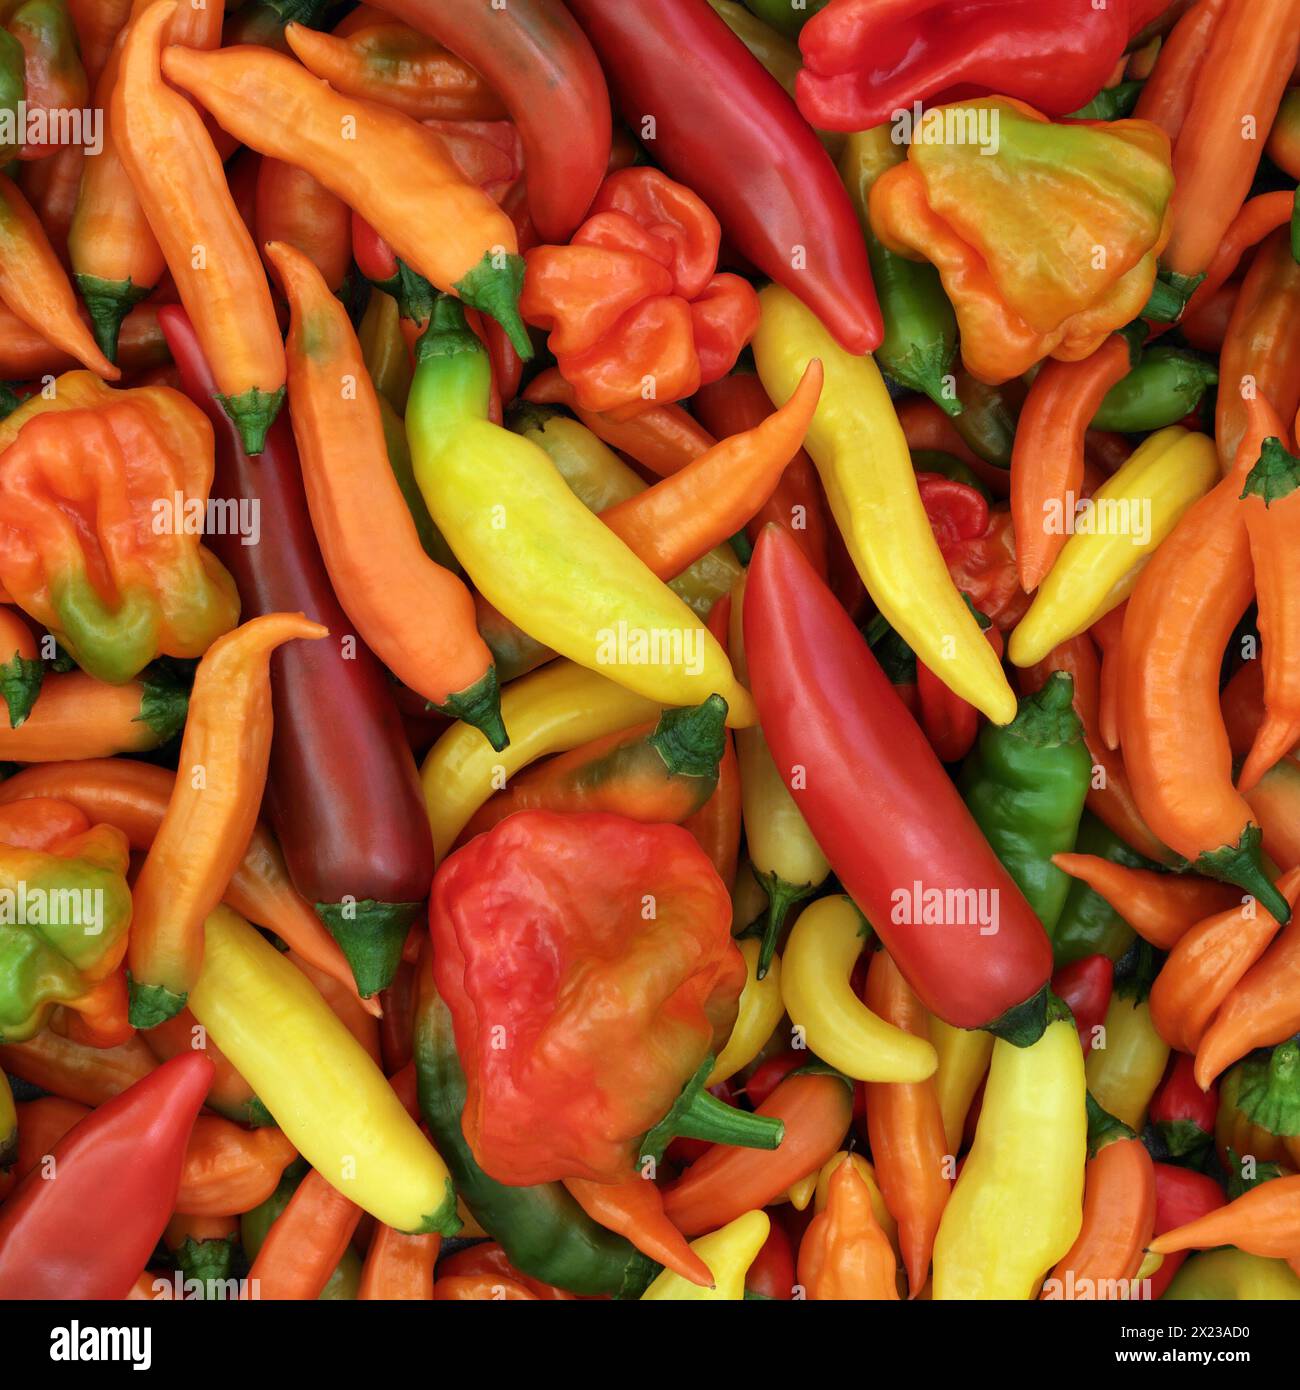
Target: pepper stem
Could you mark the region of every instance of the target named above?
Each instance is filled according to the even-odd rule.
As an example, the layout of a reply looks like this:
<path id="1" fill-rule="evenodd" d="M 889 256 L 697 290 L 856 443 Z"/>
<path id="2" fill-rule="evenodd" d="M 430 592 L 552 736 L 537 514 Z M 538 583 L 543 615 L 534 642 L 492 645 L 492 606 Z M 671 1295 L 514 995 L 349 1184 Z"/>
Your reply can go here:
<path id="1" fill-rule="evenodd" d="M 267 392 L 255 387 L 237 395 L 216 394 L 216 398 L 238 430 L 244 452 L 251 457 L 260 454 L 265 446 L 266 436 L 284 401 L 286 388 L 282 386 L 274 391 Z"/>
<path id="2" fill-rule="evenodd" d="M 1038 1041 L 1044 1032 L 1049 1022 L 1055 1021 L 1059 1015 L 1054 1014 L 1049 1018 L 1049 989 L 1045 984 L 1038 992 L 1018 1005 L 1013 1006 L 996 1019 L 983 1026 L 983 1030 L 1018 1047 L 1027 1047 Z M 1063 1017 L 1071 1017 L 1068 1008 L 1062 1004 L 1061 1008 L 1065 1010 Z"/>
<path id="3" fill-rule="evenodd" d="M 1240 499 L 1253 495 L 1260 497 L 1267 508 L 1273 502 L 1288 496 L 1300 486 L 1300 460 L 1288 452 L 1279 439 L 1271 437 L 1263 441 L 1260 457 L 1247 476 Z"/>
<path id="4" fill-rule="evenodd" d="M 161 985 L 147 985 L 134 980 L 128 970 L 128 1020 L 133 1027 L 143 1030 L 150 1029 L 172 1018 L 186 1006 L 187 993 L 176 993 Z"/>
<path id="5" fill-rule="evenodd" d="M 518 309 L 518 301 L 523 287 L 524 259 L 516 254 L 495 253 L 489 249 L 478 264 L 452 286 L 463 302 L 488 314 L 502 326 L 519 356 L 524 361 L 531 360 L 534 354 L 532 343 Z"/>
<path id="6" fill-rule="evenodd" d="M 135 286 L 129 277 L 122 280 L 110 280 L 91 275 L 77 274 L 74 279 L 91 321 L 92 333 L 98 347 L 110 362 L 116 364 L 118 343 L 121 325 L 129 310 L 152 291 L 150 286 Z"/>
<path id="7" fill-rule="evenodd" d="M 1251 1123 L 1273 1134 L 1288 1137 L 1300 1134 L 1300 1045 L 1291 1040 L 1274 1049 L 1267 1060 L 1253 1059 L 1243 1065 L 1236 1107 Z"/>
<path id="8" fill-rule="evenodd" d="M 1095 1157 L 1098 1152 L 1112 1142 L 1135 1139 L 1135 1132 L 1123 1122 L 1103 1109 L 1089 1090 L 1086 1095 L 1088 1157 Z"/>
<path id="9" fill-rule="evenodd" d="M 421 907 L 419 903 L 386 903 L 373 900 L 315 903 L 315 910 L 341 948 L 350 966 L 361 998 L 368 998 L 390 985 L 400 962 L 410 925 Z"/>
<path id="10" fill-rule="evenodd" d="M 754 876 L 767 893 L 769 901 L 767 912 L 752 925 L 747 934 L 759 935 L 757 922 L 763 922 L 760 953 L 756 974 L 760 981 L 768 972 L 785 919 L 791 906 L 811 895 L 815 888 L 814 884 L 794 885 L 772 873 L 762 873 L 753 868 Z"/>
<path id="11" fill-rule="evenodd" d="M 1236 845 L 1227 845 L 1200 855 L 1194 864 L 1197 871 L 1220 881 L 1236 885 L 1253 895 L 1261 906 L 1272 915 L 1280 925 L 1285 925 L 1291 917 L 1291 907 L 1269 878 L 1262 864 L 1261 829 L 1257 824 L 1251 823 L 1244 828 Z"/>
<path id="12" fill-rule="evenodd" d="M 724 698 L 715 693 L 699 706 L 672 709 L 664 712 L 648 741 L 662 759 L 669 775 L 716 778 L 726 746 L 726 721 L 728 706 Z"/>
<path id="13" fill-rule="evenodd" d="M 1205 277 L 1204 272 L 1192 277 L 1169 271 L 1162 271 L 1156 280 L 1149 300 L 1140 317 L 1157 322 L 1174 323 L 1180 319 L 1193 293 Z"/>
<path id="14" fill-rule="evenodd" d="M 768 1150 L 777 1149 L 784 1137 L 784 1122 L 774 1117 L 760 1116 L 728 1105 L 708 1093 L 704 1086 L 713 1069 L 715 1058 L 710 1054 L 687 1083 L 667 1115 L 644 1136 L 638 1162 L 650 1157 L 658 1164 L 672 1139 L 679 1136 L 693 1138 L 707 1142 Z"/>
<path id="15" fill-rule="evenodd" d="M 480 730 L 495 751 L 500 752 L 508 746 L 510 741 L 504 725 L 501 712 L 499 683 L 495 665 L 489 666 L 484 675 L 464 690 L 450 694 L 442 704 L 429 703 L 431 708 L 450 718 L 460 720 Z"/>

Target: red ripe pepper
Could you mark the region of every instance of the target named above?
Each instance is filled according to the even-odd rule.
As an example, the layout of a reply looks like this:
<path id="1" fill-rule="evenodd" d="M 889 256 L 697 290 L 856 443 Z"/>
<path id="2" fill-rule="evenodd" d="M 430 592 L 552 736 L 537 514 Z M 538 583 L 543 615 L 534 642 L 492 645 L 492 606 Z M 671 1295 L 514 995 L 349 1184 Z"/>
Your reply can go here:
<path id="1" fill-rule="evenodd" d="M 807 1063 L 807 1057 L 791 1051 L 770 1056 L 758 1064 L 745 1083 L 741 1092 L 747 1099 L 752 1108 L 758 1109 L 787 1076 Z"/>
<path id="2" fill-rule="evenodd" d="M 1091 1050 L 1095 1034 L 1094 1030 L 1104 1024 L 1113 989 L 1114 962 L 1106 955 L 1094 955 L 1082 958 L 1058 969 L 1052 979 L 1052 991 L 1071 1009 L 1085 1054 Z"/>
<path id="3" fill-rule="evenodd" d="M 1172 1156 L 1178 1158 L 1203 1148 L 1214 1136 L 1218 1106 L 1218 1087 L 1213 1084 L 1203 1092 L 1195 1079 L 1195 1060 L 1193 1056 L 1180 1052 L 1175 1054 L 1168 1073 L 1148 1109 L 1148 1121 L 1157 1127 Z"/>
<path id="4" fill-rule="evenodd" d="M 773 1221 L 767 1238 L 745 1275 L 745 1291 L 766 1299 L 788 1301 L 792 1300 L 796 1274 L 794 1252 L 789 1235 L 778 1221 Z"/>
<path id="5" fill-rule="evenodd" d="M 1015 627 L 1029 607 L 1030 598 L 1021 587 L 1017 569 L 1014 524 L 1009 510 L 1000 507 L 991 511 L 988 527 L 981 536 L 958 540 L 943 553 L 955 586 L 967 595 L 978 610 L 988 616 L 1000 630 L 1008 631 Z"/>
<path id="6" fill-rule="evenodd" d="M 803 26 L 799 42 L 805 65 L 795 81 L 799 108 L 814 128 L 854 132 L 887 122 L 916 102 L 931 106 L 961 95 L 998 94 L 1015 97 L 1050 115 L 1066 115 L 1086 105 L 1105 85 L 1128 41 L 1167 6 L 1167 0 L 1111 0 L 1103 6 L 1091 0 L 982 0 L 835 0 Z"/>
<path id="7" fill-rule="evenodd" d="M 1155 1162 L 1156 1208 L 1154 1235 L 1159 1236 L 1189 1223 L 1226 1204 L 1224 1191 L 1213 1178 L 1187 1168 Z M 1150 1277 L 1150 1299 L 1155 1300 L 1163 1295 L 1190 1251 L 1165 1253 L 1161 1267 Z"/>
<path id="8" fill-rule="evenodd" d="M 932 472 L 918 472 L 916 476 L 919 492 L 937 542 L 944 553 L 959 542 L 983 536 L 989 526 L 990 514 L 988 502 L 975 488 L 956 479 Z"/>
<path id="9" fill-rule="evenodd" d="M 0 1208 L 0 1299 L 123 1299 L 151 1256 L 174 1210 L 191 1131 L 213 1076 L 213 1065 L 202 1052 L 190 1051 L 166 1063 L 82 1119 L 53 1148 L 56 1180 L 46 1180 L 40 1166 L 32 1170 Z"/>
<path id="10" fill-rule="evenodd" d="M 754 266 L 804 300 L 848 351 L 861 354 L 874 350 L 882 340 L 883 325 L 859 223 L 830 157 L 783 89 L 704 0 L 658 0 L 653 4 L 569 0 L 569 5 L 597 50 L 628 125 L 646 142 L 657 164 L 695 190 L 717 215 L 728 243 Z"/>
<path id="11" fill-rule="evenodd" d="M 743 627 L 753 692 L 772 753 L 809 827 L 845 887 L 927 1008 L 952 1026 L 988 1029 L 1022 1046 L 1034 1042 L 1045 1026 L 1051 947 L 1038 919 L 983 837 L 960 796 L 856 629 L 786 532 L 771 526 L 760 536 L 748 574 Z"/>

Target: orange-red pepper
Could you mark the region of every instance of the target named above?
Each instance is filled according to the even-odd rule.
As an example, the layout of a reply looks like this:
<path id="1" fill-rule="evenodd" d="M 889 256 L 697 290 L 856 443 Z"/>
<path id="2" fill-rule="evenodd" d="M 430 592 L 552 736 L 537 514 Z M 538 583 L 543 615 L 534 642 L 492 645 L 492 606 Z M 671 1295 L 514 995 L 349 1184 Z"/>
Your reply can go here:
<path id="1" fill-rule="evenodd" d="M 259 1297 L 265 1300 L 298 1300 L 318 1298 L 348 1248 L 361 1216 L 361 1208 L 344 1196 L 314 1169 L 310 1169 L 272 1225 L 249 1271 L 249 1282 L 257 1281 Z"/>
<path id="2" fill-rule="evenodd" d="M 816 1214 L 804 1233 L 798 1254 L 797 1277 L 809 1300 L 872 1301 L 898 1301 L 894 1250 L 875 1217 L 869 1186 L 854 1162 L 847 1158 L 837 1166 L 830 1179 L 827 1207 Z"/>
<path id="3" fill-rule="evenodd" d="M 0 1063 L 4 1070 L 57 1096 L 88 1106 L 98 1106 L 157 1069 L 157 1060 L 138 1035 L 111 1048 L 94 1048 L 47 1030 L 25 1043 L 0 1044 Z"/>
<path id="4" fill-rule="evenodd" d="M 431 1301 L 434 1296 L 434 1272 L 441 1246 L 441 1236 L 437 1233 L 407 1234 L 380 1223 L 376 1228 L 366 1255 L 357 1297 L 361 1301 Z"/>
<path id="5" fill-rule="evenodd" d="M 1250 1189 L 1235 1200 L 1187 1224 L 1156 1237 L 1149 1246 L 1153 1252 L 1164 1254 L 1186 1250 L 1230 1246 L 1264 1258 L 1293 1259 L 1300 1255 L 1300 1175 L 1271 1179 Z"/>
<path id="6" fill-rule="evenodd" d="M 336 293 L 343 287 L 351 266 L 352 252 L 351 234 L 352 216 L 346 203 L 321 185 L 310 173 L 275 158 L 259 158 L 256 188 L 254 223 L 257 245 L 272 277 L 279 284 L 279 270 L 269 258 L 266 248 L 268 242 L 284 242 L 306 255 L 315 266 L 331 292 Z"/>

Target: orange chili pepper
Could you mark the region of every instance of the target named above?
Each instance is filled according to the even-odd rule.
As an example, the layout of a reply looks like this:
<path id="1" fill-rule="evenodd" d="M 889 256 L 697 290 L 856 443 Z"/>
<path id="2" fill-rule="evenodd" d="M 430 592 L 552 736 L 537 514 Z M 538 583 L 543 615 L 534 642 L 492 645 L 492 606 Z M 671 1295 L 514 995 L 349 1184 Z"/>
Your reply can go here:
<path id="1" fill-rule="evenodd" d="M 1282 759 L 1267 773 L 1246 797 L 1261 826 L 1266 853 L 1285 870 L 1300 865 L 1300 765 L 1294 757 L 1289 756 Z"/>
<path id="2" fill-rule="evenodd" d="M 123 966 L 96 983 L 85 994 L 66 1002 L 55 1016 L 51 1025 L 74 1041 L 96 1048 L 114 1047 L 126 1041 L 135 1033 L 129 1018 L 129 1000 L 126 972 Z"/>
<path id="3" fill-rule="evenodd" d="M 310 1169 L 297 1188 L 287 1205 L 271 1226 L 249 1272 L 249 1282 L 258 1281 L 260 1298 L 264 1300 L 310 1300 L 318 1298 L 348 1247 L 361 1215 L 361 1208 L 342 1195 L 316 1169 Z"/>
<path id="4" fill-rule="evenodd" d="M 682 1234 L 664 1212 L 663 1193 L 656 1184 L 637 1173 L 621 1182 L 611 1183 L 575 1178 L 564 1178 L 565 1186 L 587 1215 L 602 1226 L 623 1236 L 640 1251 L 693 1283 L 705 1287 L 713 1287 L 713 1276 L 708 1266 L 690 1247 Z"/>
<path id="5" fill-rule="evenodd" d="M 855 1163 L 843 1160 L 830 1178 L 827 1206 L 815 1216 L 805 1231 L 799 1248 L 797 1277 L 809 1300 L 872 1301 L 898 1299 L 893 1247 L 877 1222 L 872 1206 L 870 1189 Z"/>
<path id="6" fill-rule="evenodd" d="M 357 996 L 355 990 L 315 966 L 291 949 L 287 956 L 313 984 L 329 1006 L 377 1065 L 382 1065 L 378 1020 Z"/>
<path id="7" fill-rule="evenodd" d="M 1262 243 L 1241 286 L 1222 350 L 1216 414 L 1216 433 L 1221 465 L 1226 473 L 1248 428 L 1250 399 L 1265 398 L 1289 427 L 1300 404 L 1300 266 L 1292 254 L 1288 229 L 1278 229 Z M 1285 440 L 1281 426 L 1269 432 Z"/>
<path id="8" fill-rule="evenodd" d="M 259 159 L 255 203 L 256 242 L 275 283 L 279 284 L 280 276 L 266 249 L 268 242 L 284 242 L 302 252 L 313 263 L 332 293 L 342 289 L 351 265 L 351 212 L 346 203 L 320 184 L 310 173 L 275 158 Z"/>
<path id="9" fill-rule="evenodd" d="M 1189 1249 L 1204 1249 L 1228 1245 L 1264 1258 L 1293 1259 L 1300 1253 L 1300 1175 L 1269 1180 L 1249 1190 L 1233 1201 L 1187 1224 L 1154 1238 L 1149 1247 L 1155 1253 L 1166 1254 Z"/>
<path id="10" fill-rule="evenodd" d="M 176 777 L 166 769 L 124 758 L 92 758 L 82 761 L 51 762 L 26 768 L 0 785 L 0 804 L 33 796 L 53 796 L 79 807 L 92 821 L 112 824 L 125 833 L 133 851 L 148 851 L 164 817 Z M 224 892 L 223 900 L 241 916 L 275 933 L 306 960 L 355 993 L 355 981 L 346 958 L 318 916 L 294 889 L 279 847 L 267 827 L 259 822 Z M 377 999 L 359 1001 L 368 1012 L 378 1015 L 380 1008 Z"/>
<path id="11" fill-rule="evenodd" d="M 223 165 L 201 117 L 190 103 L 163 80 L 160 64 L 165 28 L 178 8 L 173 0 L 159 0 L 132 22 L 122 50 L 120 74 L 111 103 L 116 146 L 220 387 L 220 403 L 239 429 L 247 453 L 258 454 L 284 396 L 285 370 L 283 347 L 263 266 L 228 189 Z M 167 51 L 200 58 L 192 49 L 172 48 Z"/>
<path id="12" fill-rule="evenodd" d="M 1279 931 L 1276 919 L 1252 901 L 1213 913 L 1189 929 L 1174 946 L 1151 988 L 1150 1003 L 1152 1021 L 1160 1035 L 1175 1049 L 1195 1054 L 1216 1011 L 1259 958 Z M 1300 884 L 1300 873 L 1294 870 L 1279 879 L 1279 887 L 1292 901 Z"/>
<path id="13" fill-rule="evenodd" d="M 1050 360 L 1043 364 L 1030 387 L 1016 430 L 1011 462 L 1011 504 L 1015 527 L 1017 564 L 1022 587 L 1028 594 L 1039 586 L 1067 539 L 1067 518 L 1071 520 L 1084 478 L 1085 432 L 1109 390 L 1129 373 L 1132 363 L 1130 342 L 1121 334 L 1112 334 L 1091 356 L 1072 362 Z"/>
<path id="14" fill-rule="evenodd" d="M 1121 655 L 1120 731 L 1126 766 L 1141 813 L 1157 837 L 1203 873 L 1241 886 L 1284 922 L 1291 909 L 1271 883 L 1260 861 L 1260 831 L 1246 802 L 1231 784 L 1231 752 L 1219 704 L 1219 675 L 1223 648 L 1254 593 L 1249 543 L 1237 500 L 1264 438 L 1279 433 L 1276 415 L 1264 401 L 1252 401 L 1250 425 L 1228 476 L 1186 512 L 1141 573 L 1127 607 Z"/>
<path id="15" fill-rule="evenodd" d="M 67 0 L 68 8 L 77 36 L 83 66 L 88 80 L 92 88 L 111 52 L 116 38 L 128 20 L 132 6 L 130 0 Z"/>
<path id="16" fill-rule="evenodd" d="M 476 71 L 425 34 L 377 13 L 368 23 L 329 35 L 295 22 L 286 26 L 285 37 L 292 51 L 309 70 L 342 94 L 368 99 L 396 109 L 415 119 L 500 120 L 507 115 L 506 107 Z"/>
<path id="17" fill-rule="evenodd" d="M 137 880 L 129 956 L 133 1022 L 147 1028 L 179 1011 L 199 974 L 203 952 L 203 925 L 241 860 L 257 820 L 268 765 L 272 722 L 269 665 L 272 650 L 293 638 L 317 639 L 328 631 L 300 614 L 268 614 L 240 626 L 211 644 L 196 672 L 179 762 L 182 772 Z"/>
<path id="18" fill-rule="evenodd" d="M 1212 913 L 1225 912 L 1241 898 L 1239 892 L 1230 886 L 1193 875 L 1179 875 L 1132 868 L 1092 855 L 1067 853 L 1052 855 L 1052 862 L 1066 873 L 1081 880 L 1107 900 L 1144 939 L 1161 950 L 1170 950 L 1196 925 Z"/>
<path id="19" fill-rule="evenodd" d="M 669 580 L 741 528 L 770 496 L 793 453 L 800 448 L 820 398 L 823 376 L 820 360 L 812 359 L 794 393 L 784 405 L 755 428 L 724 439 L 675 474 L 599 514 L 602 521 L 632 549 L 660 579 Z"/>
<path id="20" fill-rule="evenodd" d="M 294 428 L 314 531 L 339 598 L 364 640 L 400 679 L 450 716 L 475 724 L 498 750 L 508 741 L 501 723 L 497 678 L 491 654 L 475 628 L 473 601 L 459 577 L 427 557 L 389 462 L 378 399 L 346 311 L 305 255 L 282 243 L 271 243 L 266 252 L 280 272 L 292 313 L 287 347 Z M 339 385 L 350 378 L 356 384 L 350 395 Z"/>
<path id="21" fill-rule="evenodd" d="M 175 1209 L 192 1217 L 223 1218 L 238 1215 L 262 1203 L 275 1191 L 284 1170 L 297 1156 L 297 1150 L 279 1129 L 269 1125 L 249 1130 L 218 1116 L 200 1114 L 196 1121 L 187 1149 Z"/>
<path id="22" fill-rule="evenodd" d="M 1199 1042 L 1196 1055 L 1196 1081 L 1204 1090 L 1227 1067 L 1256 1047 L 1275 1045 L 1300 1031 L 1300 931 L 1290 925 L 1275 937 L 1268 949 L 1232 988 Z M 1300 870 L 1291 870 L 1285 877 L 1294 895 L 1300 891 Z"/>
<path id="23" fill-rule="evenodd" d="M 1227 229 L 1206 272 L 1205 277 L 1189 300 L 1183 320 L 1202 311 L 1222 286 L 1232 278 L 1246 253 L 1279 228 L 1289 224 L 1292 217 L 1295 199 L 1294 191 L 1282 190 L 1257 196 L 1247 201 Z"/>
<path id="24" fill-rule="evenodd" d="M 45 374 L 59 375 L 77 366 L 76 359 L 53 344 L 39 330 L 28 325 L 0 302 L 0 376 L 10 381 L 31 379 Z M 124 320 L 119 342 L 118 365 L 126 370 L 137 370 L 167 360 L 167 348 L 157 321 L 157 306 L 140 304 Z M 88 316 L 83 312 L 83 320 L 88 321 Z"/>
<path id="25" fill-rule="evenodd" d="M 492 315 L 503 325 L 522 358 L 532 358 L 532 344 L 516 309 L 523 268 L 514 225 L 486 193 L 462 178 L 437 135 L 390 108 L 333 92 L 294 60 L 260 47 L 244 46 L 205 53 L 170 47 L 162 61 L 166 78 L 192 93 L 230 134 L 262 153 L 302 167 L 337 196 L 365 209 L 366 217 L 403 260 L 437 287 Z M 344 128 L 352 138 L 338 138 Z"/>
<path id="26" fill-rule="evenodd" d="M 865 1083 L 868 1134 L 877 1179 L 888 1210 L 898 1223 L 900 1249 L 912 1298 L 921 1291 L 928 1275 L 934 1240 L 952 1185 L 943 1165 L 947 1151 L 943 1118 L 932 1078 L 919 1083 Z M 881 949 L 870 959 L 863 999 L 868 1008 L 887 1023 L 919 1036 L 928 1037 L 929 1017 L 887 953 Z M 854 1166 L 844 1162 L 831 1179 L 831 1208 L 835 1205 L 836 1184 L 841 1172 Z M 888 1284 L 893 1286 L 893 1258 L 889 1255 Z M 889 1294 L 862 1295 L 885 1298 Z"/>
<path id="27" fill-rule="evenodd" d="M 1291 456 L 1278 439 L 1265 440 L 1260 459 L 1246 479 L 1241 499 L 1253 563 L 1262 649 L 1264 716 L 1238 779 L 1238 790 L 1247 791 L 1300 739 L 1300 597 L 1295 584 L 1296 545 L 1300 535 L 1300 462 Z"/>
<path id="28" fill-rule="evenodd" d="M 1127 611 L 1126 601 L 1093 623 L 1089 633 L 1100 650 L 1101 663 L 1099 693 L 1098 730 L 1106 747 L 1113 750 L 1120 748 L 1119 729 L 1119 693 L 1120 659 L 1124 619 Z"/>
<path id="29" fill-rule="evenodd" d="M 4 1070 L 59 1097 L 89 1106 L 97 1106 L 117 1095 L 156 1069 L 158 1062 L 138 1034 L 123 1044 L 107 1049 L 87 1047 L 46 1029 L 28 1042 L 13 1044 L 0 1044 L 0 1063 Z"/>
<path id="30" fill-rule="evenodd" d="M 756 1114 L 782 1119 L 786 1133 L 777 1150 L 764 1151 L 714 1144 L 664 1196 L 665 1211 L 671 1221 L 688 1237 L 714 1230 L 747 1211 L 766 1206 L 800 1180 L 815 1172 L 838 1150 L 852 1116 L 852 1090 L 837 1076 L 808 1073 L 789 1076 L 779 1084 L 757 1109 Z"/>
<path id="31" fill-rule="evenodd" d="M 381 1300 L 432 1301 L 434 1294 L 434 1272 L 441 1246 L 441 1236 L 436 1233 L 414 1235 L 380 1224 L 374 1232 L 365 1260 L 357 1298 L 361 1301 Z"/>
<path id="32" fill-rule="evenodd" d="M 244 1079 L 209 1037 L 187 1007 L 144 1034 L 147 1045 L 160 1062 L 192 1050 L 202 1050 L 213 1064 L 214 1073 L 205 1104 L 229 1119 L 243 1124 L 262 1125 L 272 1123 L 271 1117 Z"/>
<path id="33" fill-rule="evenodd" d="M 113 686 L 80 671 L 45 674 L 38 696 L 25 722 L 15 729 L 0 720 L 0 758 L 31 763 L 112 756 L 116 754 L 150 751 L 166 741 L 180 724 L 185 712 L 185 696 L 179 691 L 160 697 L 156 689 L 140 679 Z"/>
<path id="34" fill-rule="evenodd" d="M 438 1301 L 537 1301 L 537 1296 L 519 1283 L 506 1277 L 492 1274 L 471 1275 L 443 1277 L 434 1285 L 433 1298 Z"/>
<path id="35" fill-rule="evenodd" d="M 493 1276 L 506 1279 L 528 1290 L 540 1301 L 575 1301 L 578 1297 L 570 1292 L 548 1284 L 524 1274 L 513 1266 L 498 1242 L 484 1241 L 457 1252 L 444 1261 L 442 1269 L 444 1279 L 457 1279 L 478 1276 Z"/>
<path id="36" fill-rule="evenodd" d="M 1165 131 L 1176 144 L 1196 89 L 1197 77 L 1204 63 L 1211 37 L 1228 0 L 1199 0 L 1181 18 L 1162 43 L 1153 69 L 1140 95 L 1133 114 L 1137 118 L 1151 121 Z"/>
<path id="37" fill-rule="evenodd" d="M 37 216 L 15 183 L 0 173 L 0 296 L 17 317 L 106 380 L 117 380 L 121 373 L 102 353 L 80 317 L 72 286 Z"/>

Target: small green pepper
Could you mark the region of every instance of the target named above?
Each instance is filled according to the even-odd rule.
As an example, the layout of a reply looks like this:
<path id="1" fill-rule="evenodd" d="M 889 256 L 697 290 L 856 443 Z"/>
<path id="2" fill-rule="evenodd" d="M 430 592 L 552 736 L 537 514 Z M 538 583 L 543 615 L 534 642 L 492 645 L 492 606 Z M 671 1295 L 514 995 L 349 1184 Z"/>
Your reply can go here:
<path id="1" fill-rule="evenodd" d="M 1217 383 L 1218 375 L 1215 365 L 1187 351 L 1171 347 L 1156 346 L 1146 351 L 1132 371 L 1108 392 L 1092 421 L 1092 428 L 1129 433 L 1143 433 L 1162 429 L 1181 420 L 1197 407 L 1208 387 Z"/>
<path id="2" fill-rule="evenodd" d="M 1129 952 L 1136 939 L 1135 931 L 1107 900 L 1081 880 L 1073 880 L 1052 934 L 1055 962 L 1058 968 L 1089 956 L 1101 954 L 1117 962 Z M 1081 819 L 1074 852 L 1092 855 L 1132 868 L 1155 867 L 1133 850 L 1092 813 L 1086 810 Z"/>
<path id="3" fill-rule="evenodd" d="M 963 441 L 980 459 L 999 468 L 1009 469 L 1019 415 L 1027 393 L 1027 386 L 1017 378 L 995 387 L 979 381 L 963 369 L 956 376 L 958 398 L 962 408 L 954 417 L 954 426 Z"/>

